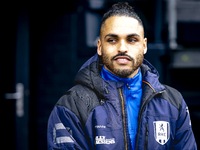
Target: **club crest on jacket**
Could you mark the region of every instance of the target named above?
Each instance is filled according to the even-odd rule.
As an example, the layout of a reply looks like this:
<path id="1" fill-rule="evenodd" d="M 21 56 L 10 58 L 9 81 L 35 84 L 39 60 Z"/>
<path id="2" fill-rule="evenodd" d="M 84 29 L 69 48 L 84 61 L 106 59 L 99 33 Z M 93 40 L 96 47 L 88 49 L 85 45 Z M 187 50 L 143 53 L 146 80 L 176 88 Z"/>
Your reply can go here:
<path id="1" fill-rule="evenodd" d="M 154 128 L 154 135 L 155 139 L 159 144 L 164 145 L 169 140 L 170 134 L 170 127 L 169 122 L 163 121 L 155 121 L 153 122 Z"/>

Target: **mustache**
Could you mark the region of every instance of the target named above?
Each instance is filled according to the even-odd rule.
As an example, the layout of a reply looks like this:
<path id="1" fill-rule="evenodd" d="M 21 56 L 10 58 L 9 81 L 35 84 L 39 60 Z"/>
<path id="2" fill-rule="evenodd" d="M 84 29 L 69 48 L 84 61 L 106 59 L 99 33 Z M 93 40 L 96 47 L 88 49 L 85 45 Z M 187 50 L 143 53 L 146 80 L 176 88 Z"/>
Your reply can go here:
<path id="1" fill-rule="evenodd" d="M 130 60 L 134 60 L 135 59 L 125 53 L 120 53 L 116 55 L 111 58 L 112 62 L 116 57 L 121 56 L 125 56 L 129 58 Z"/>

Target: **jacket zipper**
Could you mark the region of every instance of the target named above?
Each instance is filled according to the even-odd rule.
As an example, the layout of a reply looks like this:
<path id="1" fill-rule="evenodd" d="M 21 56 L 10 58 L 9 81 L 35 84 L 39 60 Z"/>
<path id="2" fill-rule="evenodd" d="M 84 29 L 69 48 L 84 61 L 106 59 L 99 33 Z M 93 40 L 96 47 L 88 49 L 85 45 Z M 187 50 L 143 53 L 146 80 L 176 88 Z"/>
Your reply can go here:
<path id="1" fill-rule="evenodd" d="M 138 144 L 139 135 L 141 123 L 142 115 L 144 110 L 146 106 L 151 100 L 151 98 L 152 100 L 154 96 L 155 97 L 157 95 L 163 93 L 161 92 L 165 92 L 163 91 L 165 90 L 157 92 L 153 94 L 149 97 L 149 98 L 142 106 L 139 112 L 138 121 L 138 128 L 137 132 L 136 143 L 135 150 L 137 150 Z"/>
<path id="2" fill-rule="evenodd" d="M 146 125 L 145 138 L 145 145 L 144 150 L 147 150 L 148 144 L 148 132 L 149 132 L 147 123 L 144 125 Z"/>
<path id="3" fill-rule="evenodd" d="M 119 89 L 120 99 L 121 97 L 122 109 L 122 115 L 123 123 L 124 131 L 125 145 L 125 150 L 127 150 L 127 146 L 128 148 L 127 143 L 127 139 L 126 128 L 125 115 L 124 103 L 124 99 L 123 99 L 121 87 Z"/>

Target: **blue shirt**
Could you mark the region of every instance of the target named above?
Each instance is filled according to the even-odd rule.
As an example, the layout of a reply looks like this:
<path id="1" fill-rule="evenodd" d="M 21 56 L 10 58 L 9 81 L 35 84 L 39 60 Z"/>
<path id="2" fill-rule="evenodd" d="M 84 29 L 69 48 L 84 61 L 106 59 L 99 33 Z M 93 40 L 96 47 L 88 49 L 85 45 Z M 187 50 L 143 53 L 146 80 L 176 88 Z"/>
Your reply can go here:
<path id="1" fill-rule="evenodd" d="M 125 94 L 127 107 L 128 116 L 128 120 L 129 138 L 130 136 L 132 150 L 134 150 L 135 149 L 136 139 L 138 124 L 138 115 L 140 107 L 141 100 L 142 94 L 142 76 L 140 68 L 138 72 L 133 78 L 121 78 L 117 76 L 114 75 L 103 67 L 101 74 L 102 78 L 106 80 L 118 81 L 122 81 L 124 82 L 124 86 L 123 86 Z"/>

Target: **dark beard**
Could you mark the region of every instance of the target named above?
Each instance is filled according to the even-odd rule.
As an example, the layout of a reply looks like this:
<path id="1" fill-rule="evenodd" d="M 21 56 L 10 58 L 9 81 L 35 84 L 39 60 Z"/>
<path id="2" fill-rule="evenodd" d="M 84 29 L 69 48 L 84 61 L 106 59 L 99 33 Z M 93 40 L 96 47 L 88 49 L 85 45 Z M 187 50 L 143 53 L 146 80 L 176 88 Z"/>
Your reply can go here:
<path id="1" fill-rule="evenodd" d="M 102 60 L 104 65 L 111 71 L 116 75 L 121 78 L 126 78 L 132 74 L 140 67 L 143 62 L 143 60 L 144 56 L 141 54 L 140 54 L 135 58 L 137 59 L 135 59 L 124 53 L 121 53 L 111 58 L 111 60 L 109 60 L 109 58 L 106 54 L 102 53 Z M 130 69 L 118 69 L 114 67 L 113 62 L 115 57 L 117 57 L 118 56 L 126 56 L 130 58 L 132 62 L 132 65 Z"/>

